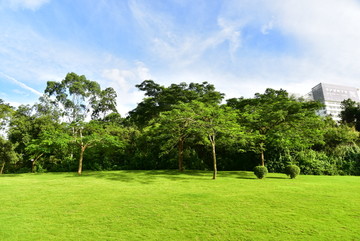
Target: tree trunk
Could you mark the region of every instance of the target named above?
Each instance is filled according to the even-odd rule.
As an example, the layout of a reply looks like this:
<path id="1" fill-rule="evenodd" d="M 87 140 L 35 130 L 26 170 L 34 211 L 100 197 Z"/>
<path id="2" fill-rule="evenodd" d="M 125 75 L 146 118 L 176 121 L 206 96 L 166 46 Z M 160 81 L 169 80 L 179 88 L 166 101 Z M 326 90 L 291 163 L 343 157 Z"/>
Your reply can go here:
<path id="1" fill-rule="evenodd" d="M 32 165 L 31 170 L 33 174 L 35 171 L 35 161 L 36 160 L 32 161 Z"/>
<path id="2" fill-rule="evenodd" d="M 42 156 L 43 156 L 44 153 L 41 154 L 34 159 L 34 161 L 32 161 L 32 171 L 34 174 L 35 170 L 35 164 L 38 159 Z"/>
<path id="3" fill-rule="evenodd" d="M 179 140 L 178 145 L 178 160 L 179 170 L 180 172 L 184 171 L 183 164 L 183 151 L 184 143 L 184 139 L 182 136 Z"/>
<path id="4" fill-rule="evenodd" d="M 79 161 L 78 174 L 78 175 L 82 175 L 82 169 L 83 159 L 84 153 L 87 147 L 86 145 L 84 146 L 85 145 L 81 145 L 81 149 Z"/>
<path id="5" fill-rule="evenodd" d="M 264 156 L 265 148 L 264 149 L 265 143 L 263 142 L 261 142 L 259 146 L 260 148 L 260 154 L 261 162 L 261 166 L 265 166 L 265 160 Z"/>
<path id="6" fill-rule="evenodd" d="M 215 135 L 210 135 L 209 138 L 211 142 L 212 146 L 213 163 L 213 179 L 216 179 L 217 173 L 217 166 L 216 157 L 215 142 Z"/>
<path id="7" fill-rule="evenodd" d="M 0 172 L 0 174 L 3 174 L 3 172 L 5 165 L 5 161 L 3 161 Z"/>
<path id="8" fill-rule="evenodd" d="M 74 140 L 75 143 L 76 141 L 76 134 L 75 129 L 76 128 L 72 127 L 72 133 Z M 74 151 L 72 147 L 71 149 L 70 158 L 73 159 L 74 155 L 73 151 Z"/>

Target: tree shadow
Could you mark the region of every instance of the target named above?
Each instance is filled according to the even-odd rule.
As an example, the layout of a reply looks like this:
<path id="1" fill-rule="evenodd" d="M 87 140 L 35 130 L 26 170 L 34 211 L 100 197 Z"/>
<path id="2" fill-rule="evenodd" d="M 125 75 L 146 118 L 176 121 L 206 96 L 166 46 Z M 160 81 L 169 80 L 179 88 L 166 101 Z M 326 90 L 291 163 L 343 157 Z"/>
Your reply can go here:
<path id="1" fill-rule="evenodd" d="M 90 177 L 94 178 L 103 179 L 114 181 L 128 182 L 132 182 L 136 180 L 135 179 L 133 176 L 119 172 L 85 172 L 80 176 L 83 177 Z M 77 174 L 74 175 L 79 177 L 81 177 Z"/>
<path id="2" fill-rule="evenodd" d="M 146 176 L 147 180 L 154 180 L 158 178 L 161 178 L 173 181 L 185 181 L 198 180 L 196 181 L 203 180 L 208 180 L 207 178 L 211 179 L 212 177 L 212 172 L 207 171 L 187 170 L 181 172 L 178 170 L 151 170 L 147 171 L 123 171 L 131 174 L 140 172 L 142 175 Z"/>
<path id="3" fill-rule="evenodd" d="M 207 181 L 212 180 L 213 171 L 191 170 L 186 170 L 182 172 L 173 169 L 171 170 L 130 170 L 108 171 L 84 171 L 80 177 L 76 172 L 72 173 L 67 173 L 66 178 L 86 178 L 88 177 L 113 181 L 133 183 L 150 184 L 161 179 L 166 179 L 172 181 L 191 182 L 192 180 L 201 181 Z M 224 177 L 229 178 L 248 180 L 255 180 L 259 179 L 251 172 L 247 171 L 219 171 L 217 177 L 220 179 Z M 284 176 L 267 176 L 266 179 L 289 179 L 288 177 Z"/>
<path id="4" fill-rule="evenodd" d="M 46 173 L 56 176 L 63 176 L 66 178 L 94 178 L 128 183 L 135 182 L 143 184 L 150 184 L 160 179 L 166 179 L 172 181 L 191 182 L 192 180 L 201 181 L 205 181 L 212 180 L 213 171 L 193 170 L 186 170 L 182 172 L 173 169 L 171 170 L 130 170 L 108 171 L 84 171 L 80 177 L 76 172 L 54 172 Z M 257 178 L 252 172 L 246 171 L 218 171 L 218 178 L 220 179 L 224 177 L 231 178 L 249 180 L 257 180 Z M 267 176 L 266 179 L 290 179 L 286 176 Z M 0 176 L 1 177 L 18 177 L 22 174 L 4 174 Z M 44 173 L 34 174 L 35 175 L 41 175 Z"/>
<path id="5" fill-rule="evenodd" d="M 246 179 L 251 180 L 249 179 L 254 180 L 258 178 L 254 177 L 249 177 L 242 176 L 238 177 L 235 178 L 239 179 Z"/>
<path id="6" fill-rule="evenodd" d="M 265 178 L 272 179 L 289 179 L 291 178 L 285 177 L 267 177 Z"/>
<path id="7" fill-rule="evenodd" d="M 257 179 L 255 175 L 251 172 L 243 171 L 229 171 L 231 172 L 226 172 L 220 176 L 233 177 L 237 179 Z"/>
<path id="8" fill-rule="evenodd" d="M 22 174 L 12 173 L 2 173 L 4 174 L 0 174 L 0 178 L 17 177 L 22 176 L 24 176 Z"/>
<path id="9" fill-rule="evenodd" d="M 211 178 L 211 172 L 203 171 L 188 171 L 180 172 L 177 170 L 122 170 L 118 171 L 84 171 L 80 177 L 77 173 L 67 173 L 66 178 L 88 178 L 88 177 L 101 179 L 113 181 L 128 182 L 136 182 L 144 184 L 150 184 L 161 178 L 166 179 L 173 181 L 190 181 L 195 179 L 198 180 L 207 180 L 207 177 Z"/>

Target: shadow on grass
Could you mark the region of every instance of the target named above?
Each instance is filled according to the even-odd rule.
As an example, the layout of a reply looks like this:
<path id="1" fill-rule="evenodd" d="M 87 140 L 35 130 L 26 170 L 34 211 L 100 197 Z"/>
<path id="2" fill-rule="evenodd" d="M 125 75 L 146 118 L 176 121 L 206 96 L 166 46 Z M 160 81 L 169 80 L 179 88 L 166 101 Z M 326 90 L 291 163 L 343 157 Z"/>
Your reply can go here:
<path id="1" fill-rule="evenodd" d="M 272 179 L 289 179 L 289 177 L 284 177 L 286 176 L 282 177 L 267 177 L 265 178 Z"/>
<path id="2" fill-rule="evenodd" d="M 194 179 L 202 179 L 206 180 L 206 177 L 212 178 L 210 172 L 202 171 L 190 171 L 180 172 L 177 170 L 121 170 L 117 171 L 84 171 L 80 177 L 77 173 L 68 173 L 65 178 L 89 178 L 87 177 L 109 180 L 113 181 L 128 182 L 136 182 L 144 184 L 150 184 L 157 180 L 161 178 L 176 181 L 184 181 Z"/>
<path id="3" fill-rule="evenodd" d="M 243 171 L 238 171 L 236 172 L 227 172 L 226 171 L 225 176 L 229 177 L 233 177 L 237 179 L 257 179 L 255 175 L 251 172 Z"/>
<path id="4" fill-rule="evenodd" d="M 221 174 L 221 176 L 232 177 L 239 179 L 257 179 L 253 172 L 247 171 L 228 171 Z M 265 177 L 267 179 L 288 179 L 288 177 L 286 176 L 270 176 L 273 174 L 270 174 Z"/>
<path id="5" fill-rule="evenodd" d="M 195 180 L 198 181 L 207 181 L 212 180 L 213 171 L 190 170 L 186 170 L 182 172 L 175 170 L 121 170 L 117 171 L 84 171 L 80 177 L 76 172 L 54 172 L 46 173 L 51 175 L 58 176 L 62 176 L 66 178 L 93 178 L 114 181 L 132 183 L 150 184 L 161 179 L 165 179 L 173 181 L 190 182 Z M 229 178 L 249 180 L 255 180 L 257 179 L 253 172 L 245 171 L 218 171 L 217 179 L 225 178 Z M 266 177 L 268 179 L 290 179 L 286 176 L 272 176 L 271 175 Z M 22 174 L 6 174 L 0 176 L 7 177 L 18 177 Z M 32 174 L 42 176 L 44 173 L 40 173 L 38 174 Z"/>
<path id="6" fill-rule="evenodd" d="M 77 173 L 72 173 L 66 176 L 66 178 L 88 178 L 86 177 L 96 178 L 114 181 L 127 182 L 135 182 L 145 184 L 150 184 L 160 179 L 165 179 L 175 181 L 189 182 L 193 180 L 200 181 L 207 181 L 212 180 L 212 171 L 187 170 L 180 173 L 178 170 L 120 170 L 118 171 L 84 171 L 80 177 Z M 243 171 L 219 171 L 218 174 L 218 179 L 226 177 L 230 177 L 242 179 L 255 179 L 255 177 L 250 173 Z"/>
<path id="7" fill-rule="evenodd" d="M 0 174 L 0 178 L 16 177 L 18 177 L 22 176 L 21 172 L 20 174 L 16 174 L 12 173 L 10 174 L 4 173 L 6 174 Z"/>

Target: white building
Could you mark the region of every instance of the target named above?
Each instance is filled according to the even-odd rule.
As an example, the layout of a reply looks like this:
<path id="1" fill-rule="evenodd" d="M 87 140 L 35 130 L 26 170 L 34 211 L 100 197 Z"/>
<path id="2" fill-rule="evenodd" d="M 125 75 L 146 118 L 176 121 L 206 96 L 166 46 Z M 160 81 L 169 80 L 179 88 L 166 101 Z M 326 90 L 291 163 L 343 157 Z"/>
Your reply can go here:
<path id="1" fill-rule="evenodd" d="M 360 102 L 357 88 L 330 84 L 321 83 L 312 88 L 312 91 L 305 96 L 309 99 L 313 99 L 322 103 L 326 106 L 323 110 L 319 111 L 319 115 L 324 116 L 331 115 L 334 120 L 340 121 L 339 115 L 341 111 L 341 103 L 343 100 L 350 99 L 356 102 Z"/>

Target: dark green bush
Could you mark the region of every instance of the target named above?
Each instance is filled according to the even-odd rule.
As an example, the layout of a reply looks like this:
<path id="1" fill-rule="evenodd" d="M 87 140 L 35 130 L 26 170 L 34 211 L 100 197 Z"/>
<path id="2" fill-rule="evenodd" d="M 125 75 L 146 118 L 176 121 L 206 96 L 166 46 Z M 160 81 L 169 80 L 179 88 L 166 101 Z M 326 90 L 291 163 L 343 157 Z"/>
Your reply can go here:
<path id="1" fill-rule="evenodd" d="M 262 179 L 267 175 L 268 171 L 268 169 L 264 166 L 256 166 L 254 169 L 254 173 L 257 177 L 258 179 Z"/>
<path id="2" fill-rule="evenodd" d="M 300 174 L 300 168 L 298 166 L 294 165 L 288 165 L 285 169 L 285 174 L 289 176 L 290 176 L 291 179 L 293 179 Z"/>
<path id="3" fill-rule="evenodd" d="M 309 175 L 336 175 L 336 168 L 331 162 L 331 158 L 324 152 L 312 150 L 305 150 L 307 151 L 302 151 L 297 154 L 296 160 L 301 170 L 302 174 Z"/>

